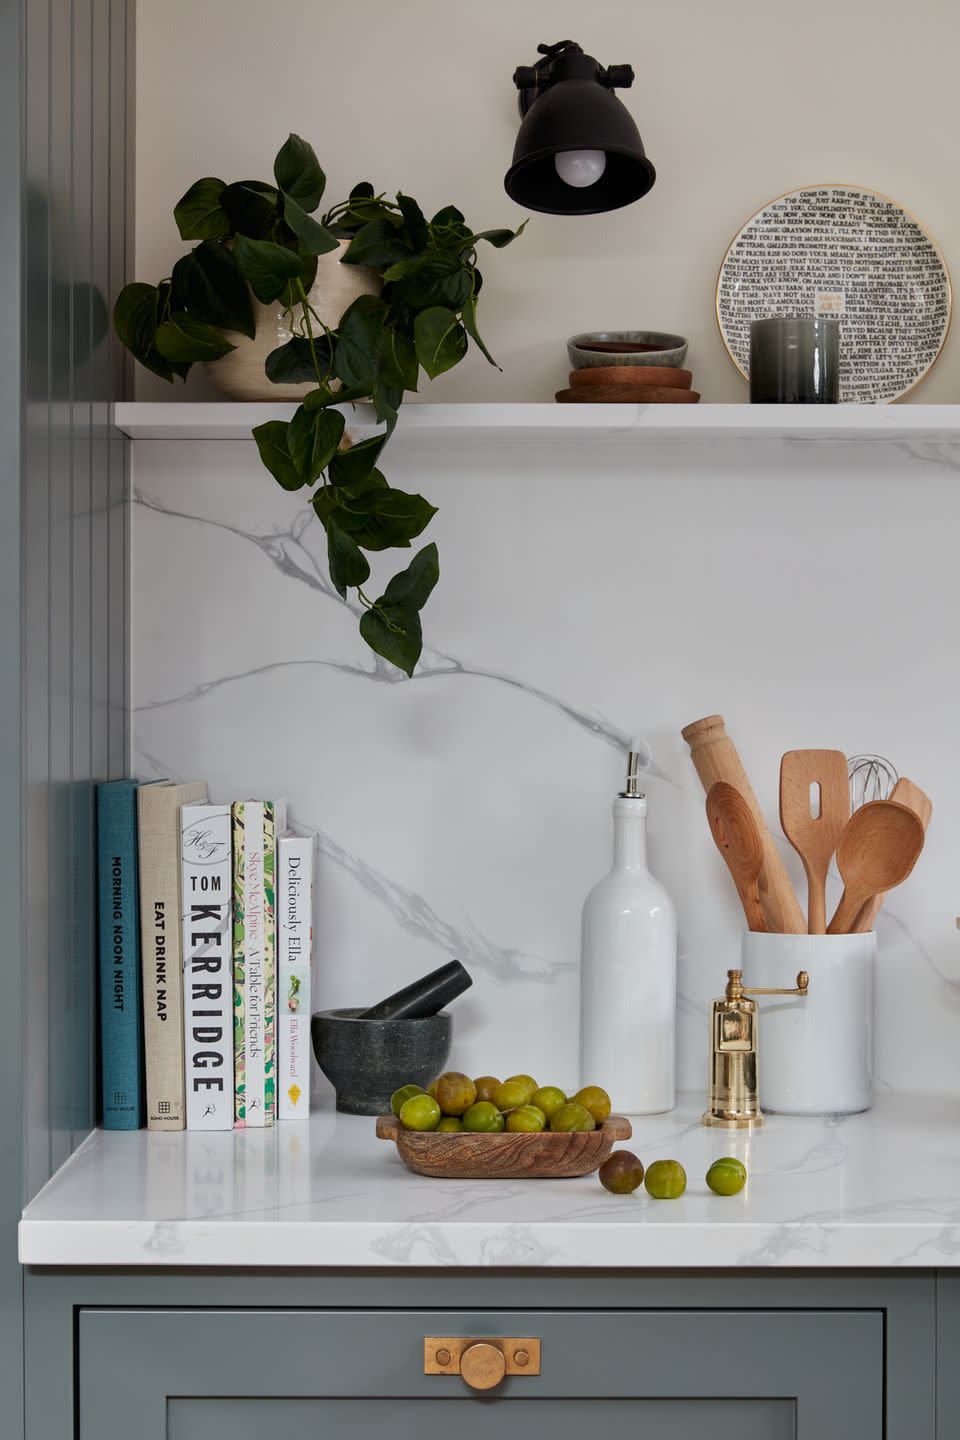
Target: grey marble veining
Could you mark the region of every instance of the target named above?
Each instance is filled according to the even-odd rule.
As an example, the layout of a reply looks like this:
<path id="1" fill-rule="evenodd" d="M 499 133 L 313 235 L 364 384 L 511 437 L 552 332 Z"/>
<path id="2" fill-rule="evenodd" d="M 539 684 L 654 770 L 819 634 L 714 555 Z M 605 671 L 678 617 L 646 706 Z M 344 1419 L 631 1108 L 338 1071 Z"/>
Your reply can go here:
<path id="1" fill-rule="evenodd" d="M 738 958 L 742 916 L 703 819 L 703 797 L 678 728 L 700 714 L 723 711 L 773 830 L 779 757 L 784 749 L 813 744 L 886 754 L 935 799 L 927 848 L 908 886 L 890 896 L 879 920 L 876 1089 L 960 1089 L 960 939 L 952 857 L 960 844 L 960 767 L 950 718 L 960 691 L 949 642 L 960 593 L 953 538 L 960 515 L 956 446 L 910 442 L 665 442 L 626 436 L 600 446 L 588 476 L 561 444 L 524 450 L 522 436 L 489 452 L 474 441 L 445 455 L 391 453 L 390 479 L 433 499 L 443 575 L 423 619 L 428 648 L 412 682 L 371 655 L 356 635 L 356 614 L 329 586 L 323 532 L 299 498 L 277 490 L 245 442 L 144 441 L 135 447 L 133 646 L 134 770 L 208 779 L 215 799 L 285 791 L 299 821 L 318 831 L 321 863 L 315 934 L 319 1004 L 358 1004 L 458 953 L 479 981 L 458 1006 L 454 1060 L 469 1070 L 530 1069 L 566 1084 L 575 1080 L 580 904 L 609 863 L 610 807 L 629 734 L 644 733 L 655 753 L 648 781 L 652 865 L 677 902 L 680 919 L 679 1063 L 681 1084 L 704 1085 L 707 1005 Z M 797 856 L 779 841 L 801 897 L 805 889 Z M 832 873 L 827 902 L 835 905 L 842 885 Z M 388 556 L 373 581 L 398 567 Z"/>
<path id="2" fill-rule="evenodd" d="M 324 532 L 310 510 L 299 511 L 286 532 L 259 534 L 244 530 L 235 524 L 168 508 L 155 498 L 136 490 L 133 495 L 133 503 L 168 517 L 218 527 L 257 546 L 283 575 L 301 582 L 359 617 L 363 608 L 348 598 L 345 602 L 336 591 L 303 540 L 307 532 L 324 537 Z M 454 656 L 426 646 L 412 679 L 415 683 L 447 677 L 475 677 L 514 689 L 559 711 L 590 734 L 613 746 L 622 755 L 633 733 L 620 730 L 605 718 L 588 714 L 558 697 L 508 674 L 473 666 Z M 410 683 L 407 676 L 367 649 L 360 663 L 349 664 L 320 660 L 280 662 L 231 675 L 217 676 L 184 693 L 138 703 L 134 709 L 152 709 L 184 704 L 206 695 L 212 689 L 283 668 L 317 665 L 386 684 Z M 660 779 L 666 778 L 653 766 L 651 771 Z"/>
<path id="3" fill-rule="evenodd" d="M 407 1172 L 392 1144 L 375 1139 L 373 1120 L 318 1109 L 306 1125 L 283 1121 L 271 1130 L 181 1134 L 94 1132 L 79 1150 L 79 1164 L 68 1164 L 26 1209 L 20 1229 L 20 1259 L 33 1264 L 272 1267 L 285 1265 L 684 1268 L 711 1266 L 952 1267 L 960 1264 L 960 1101 L 934 1097 L 885 1096 L 871 1112 L 842 1120 L 772 1117 L 754 1134 L 717 1132 L 699 1124 L 702 1096 L 682 1096 L 676 1113 L 635 1119 L 631 1146 L 646 1162 L 669 1155 L 685 1165 L 688 1189 L 677 1202 L 654 1201 L 642 1190 L 625 1198 L 608 1195 L 594 1175 L 559 1181 L 435 1181 Z M 735 1153 L 749 1171 L 746 1189 L 734 1198 L 711 1195 L 703 1178 L 713 1158 Z"/>

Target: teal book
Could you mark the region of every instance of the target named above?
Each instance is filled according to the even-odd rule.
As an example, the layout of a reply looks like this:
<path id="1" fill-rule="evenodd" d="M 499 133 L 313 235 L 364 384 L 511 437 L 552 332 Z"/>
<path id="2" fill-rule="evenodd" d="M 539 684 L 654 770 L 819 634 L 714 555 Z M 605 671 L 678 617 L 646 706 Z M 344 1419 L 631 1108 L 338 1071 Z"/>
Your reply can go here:
<path id="1" fill-rule="evenodd" d="M 102 1123 L 105 1129 L 134 1130 L 144 1125 L 145 1101 L 137 830 L 137 781 L 115 780 L 97 785 L 98 960 L 100 1009 Z"/>

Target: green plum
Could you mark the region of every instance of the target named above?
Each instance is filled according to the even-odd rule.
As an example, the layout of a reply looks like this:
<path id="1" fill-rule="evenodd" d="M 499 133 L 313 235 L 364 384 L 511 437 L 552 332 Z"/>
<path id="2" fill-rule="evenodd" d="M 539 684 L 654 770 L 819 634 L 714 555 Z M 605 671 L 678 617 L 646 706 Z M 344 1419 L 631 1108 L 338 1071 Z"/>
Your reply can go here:
<path id="1" fill-rule="evenodd" d="M 474 1083 L 476 1087 L 476 1100 L 492 1102 L 496 1091 L 502 1082 L 494 1076 L 486 1075 L 475 1079 Z"/>
<path id="2" fill-rule="evenodd" d="M 711 1191 L 718 1195 L 726 1196 L 735 1195 L 744 1189 L 747 1177 L 746 1169 L 741 1161 L 733 1157 L 723 1157 L 712 1163 L 706 1174 L 706 1182 Z"/>
<path id="3" fill-rule="evenodd" d="M 474 1133 L 498 1133 L 503 1131 L 505 1127 L 504 1117 L 493 1103 L 487 1102 L 475 1102 L 465 1113 L 462 1118 L 463 1130 Z"/>
<path id="4" fill-rule="evenodd" d="M 544 1086 L 535 1092 L 530 1102 L 544 1113 L 548 1122 L 559 1109 L 568 1103 L 568 1098 L 562 1090 L 554 1086 Z"/>
<path id="5" fill-rule="evenodd" d="M 410 1083 L 399 1088 L 393 1093 L 391 1100 L 391 1108 L 394 1115 L 399 1118 L 401 1108 L 406 1100 L 415 1095 L 425 1093 L 422 1086 Z"/>
<path id="6" fill-rule="evenodd" d="M 652 1163 L 647 1169 L 645 1175 L 645 1184 L 647 1191 L 652 1198 L 669 1200 L 681 1197 L 686 1189 L 686 1176 L 683 1166 L 675 1160 L 659 1160 Z"/>
<path id="7" fill-rule="evenodd" d="M 460 1072 L 446 1072 L 437 1079 L 434 1095 L 444 1115 L 461 1116 L 475 1103 L 477 1096 L 476 1086 L 470 1077 Z"/>
<path id="8" fill-rule="evenodd" d="M 435 1130 L 441 1118 L 440 1106 L 435 1099 L 424 1092 L 408 1098 L 401 1108 L 399 1119 L 404 1128 L 414 1131 L 426 1132 Z"/>
<path id="9" fill-rule="evenodd" d="M 591 1085 L 583 1088 L 572 1098 L 574 1102 L 584 1107 L 592 1116 L 598 1126 L 611 1114 L 611 1100 L 606 1091 L 600 1087 Z"/>
<path id="10" fill-rule="evenodd" d="M 506 1118 L 506 1131 L 520 1133 L 538 1133 L 544 1129 L 546 1124 L 546 1117 L 542 1111 L 532 1105 L 522 1105 L 509 1112 Z"/>
<path id="11" fill-rule="evenodd" d="M 593 1131 L 596 1127 L 595 1120 L 588 1110 L 580 1104 L 569 1102 L 556 1111 L 550 1121 L 550 1131 L 583 1132 Z"/>
<path id="12" fill-rule="evenodd" d="M 493 1096 L 493 1103 L 500 1112 L 505 1112 L 529 1103 L 534 1091 L 530 1091 L 524 1083 L 517 1080 L 507 1080 L 498 1087 Z"/>

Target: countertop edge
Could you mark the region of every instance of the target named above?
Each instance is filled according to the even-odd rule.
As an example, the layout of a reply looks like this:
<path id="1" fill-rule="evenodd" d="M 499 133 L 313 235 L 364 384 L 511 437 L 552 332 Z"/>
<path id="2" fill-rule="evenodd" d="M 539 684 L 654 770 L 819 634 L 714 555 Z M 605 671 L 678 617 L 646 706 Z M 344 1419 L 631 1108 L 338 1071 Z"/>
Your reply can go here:
<path id="1" fill-rule="evenodd" d="M 450 1225 L 409 1222 L 392 1224 L 319 1222 L 323 1243 L 311 1245 L 310 1222 L 271 1221 L 269 1254 L 263 1254 L 264 1226 L 258 1221 L 232 1221 L 227 1235 L 217 1221 L 57 1222 L 24 1219 L 18 1227 L 19 1262 L 32 1267 L 254 1269 L 263 1267 L 299 1269 L 438 1268 L 542 1268 L 647 1270 L 758 1269 L 927 1269 L 960 1267 L 960 1228 L 910 1223 L 863 1225 L 798 1222 L 721 1225 L 686 1221 L 645 1227 L 632 1222 L 605 1224 L 600 1230 L 575 1222 L 544 1222 L 531 1227 L 512 1223 L 462 1222 Z"/>

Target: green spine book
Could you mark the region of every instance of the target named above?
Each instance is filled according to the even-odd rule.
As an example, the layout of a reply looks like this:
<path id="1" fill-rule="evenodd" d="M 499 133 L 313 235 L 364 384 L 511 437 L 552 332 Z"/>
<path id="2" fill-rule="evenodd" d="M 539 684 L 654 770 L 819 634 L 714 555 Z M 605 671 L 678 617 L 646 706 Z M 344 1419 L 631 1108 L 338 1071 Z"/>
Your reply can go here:
<path id="1" fill-rule="evenodd" d="M 232 811 L 233 843 L 233 971 L 234 993 L 235 1123 L 238 1128 L 272 1125 L 276 1118 L 276 951 L 275 906 L 276 834 L 286 823 L 285 801 L 236 801 Z"/>

